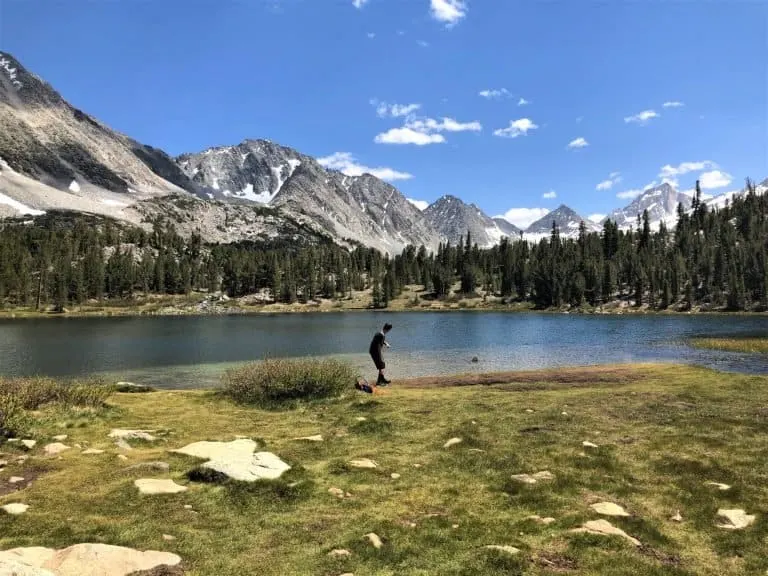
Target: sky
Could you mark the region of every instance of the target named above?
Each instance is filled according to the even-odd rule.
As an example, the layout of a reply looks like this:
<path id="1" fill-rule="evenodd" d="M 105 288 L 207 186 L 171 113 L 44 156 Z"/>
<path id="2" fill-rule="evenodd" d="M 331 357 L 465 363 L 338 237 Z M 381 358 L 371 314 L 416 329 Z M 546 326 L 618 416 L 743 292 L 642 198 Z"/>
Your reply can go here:
<path id="1" fill-rule="evenodd" d="M 513 222 L 524 226 L 564 202 L 588 218 L 626 205 L 646 187 L 668 181 L 687 191 L 699 178 L 705 193 L 713 195 L 743 187 L 745 177 L 761 181 L 768 176 L 768 2 L 757 0 L 547 0 L 113 0 L 0 0 L 0 50 L 12 53 L 28 69 L 51 83 L 70 103 L 129 136 L 174 155 L 238 143 L 247 138 L 266 138 L 320 159 L 327 166 L 352 174 L 368 171 L 393 183 L 409 198 L 429 203 L 448 193 L 474 203 L 490 215 L 506 215 Z"/>

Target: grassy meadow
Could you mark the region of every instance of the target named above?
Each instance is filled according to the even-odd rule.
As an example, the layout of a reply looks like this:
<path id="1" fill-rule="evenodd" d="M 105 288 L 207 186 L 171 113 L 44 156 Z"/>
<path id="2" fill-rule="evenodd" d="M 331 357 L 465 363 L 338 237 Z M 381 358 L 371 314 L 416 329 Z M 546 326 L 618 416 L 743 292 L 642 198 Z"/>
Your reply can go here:
<path id="1" fill-rule="evenodd" d="M 562 370 L 401 382 L 370 396 L 348 388 L 338 397 L 261 409 L 246 396 L 208 391 L 163 391 L 49 398 L 26 406 L 20 437 L 38 440 L 29 452 L 17 442 L 0 444 L 0 459 L 8 463 L 0 472 L 0 505 L 16 502 L 29 504 L 27 513 L 17 516 L 0 513 L 0 550 L 20 546 L 62 547 L 81 542 L 98 542 L 179 553 L 186 575 L 416 576 L 553 575 L 765 575 L 768 561 L 768 379 L 686 367 L 645 365 Z M 192 481 L 187 474 L 201 461 L 168 451 L 199 440 L 231 441 L 240 436 L 251 438 L 292 466 L 280 479 L 253 483 Z M 140 495 L 133 483 L 137 478 L 171 478 L 189 489 L 180 494 Z M 620 537 L 573 532 L 586 521 L 604 518 L 641 542 L 638 547 Z M 741 508 L 757 520 L 742 531 L 718 528 L 717 510 Z M 119 448 L 108 435 L 113 428 L 153 430 L 157 441 L 128 441 L 133 449 Z M 623 506 L 629 517 L 602 517 L 589 507 L 602 500 Z M 531 485 L 513 480 L 513 475 L 550 471 L 554 478 Z M 63 433 L 68 450 L 46 457 L 44 446 Z M 354 469 L 351 459 L 373 459 L 376 469 Z M 487 549 L 488 545 L 513 546 L 518 553 Z M 378 534 L 383 545 L 376 549 L 365 535 Z M 167 473 L 148 464 L 159 461 L 170 464 Z M 707 481 L 728 484 L 728 491 L 707 485 Z M 13 384 L 0 380 L 0 395 Z M 100 454 L 82 454 L 86 448 L 105 450 Z M 323 441 L 295 440 L 320 434 Z M 26 478 L 11 485 L 10 476 Z"/>

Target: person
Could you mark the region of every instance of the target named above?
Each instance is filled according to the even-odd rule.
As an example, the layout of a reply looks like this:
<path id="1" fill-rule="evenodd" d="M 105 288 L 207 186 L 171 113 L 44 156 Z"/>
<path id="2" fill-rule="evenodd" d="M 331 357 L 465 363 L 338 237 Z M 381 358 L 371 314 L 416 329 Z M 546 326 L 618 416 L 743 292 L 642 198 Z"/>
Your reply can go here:
<path id="1" fill-rule="evenodd" d="M 386 334 L 392 329 L 392 325 L 386 322 L 382 330 L 375 334 L 370 344 L 369 352 L 374 363 L 378 371 L 378 376 L 376 385 L 386 385 L 391 383 L 391 381 L 385 378 L 384 373 L 386 366 L 382 356 L 382 351 L 384 347 L 389 348 L 389 344 L 386 340 Z"/>

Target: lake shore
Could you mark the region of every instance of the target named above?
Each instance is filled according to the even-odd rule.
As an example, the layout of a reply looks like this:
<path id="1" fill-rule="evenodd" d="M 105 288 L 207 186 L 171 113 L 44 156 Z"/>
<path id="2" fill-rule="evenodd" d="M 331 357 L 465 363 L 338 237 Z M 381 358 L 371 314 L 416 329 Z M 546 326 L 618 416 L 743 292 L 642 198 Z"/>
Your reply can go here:
<path id="1" fill-rule="evenodd" d="M 0 472 L 0 507 L 15 504 L 21 515 L 0 512 L 0 549 L 39 545 L 58 549 L 90 541 L 175 555 L 182 561 L 164 574 L 193 576 L 243 574 L 257 566 L 263 576 L 359 573 L 435 574 L 488 576 L 504 572 L 543 576 L 555 573 L 653 576 L 659 574 L 726 576 L 766 573 L 768 560 L 760 551 L 768 532 L 765 505 L 768 494 L 758 456 L 768 449 L 763 406 L 768 405 L 768 378 L 724 373 L 690 367 L 648 364 L 507 373 L 471 383 L 463 375 L 437 386 L 423 379 L 411 380 L 371 395 L 351 390 L 339 398 L 311 403 L 292 410 L 265 410 L 236 403 L 212 391 L 166 391 L 112 394 L 103 406 L 79 407 L 62 403 L 39 405 L 23 437 L 38 442 L 33 448 L 6 442 L 0 445 L 6 465 Z M 199 473 L 203 460 L 173 451 L 200 440 L 229 443 L 237 439 L 291 466 L 276 478 L 252 483 Z M 719 514 L 724 510 L 742 510 L 738 527 Z M 170 493 L 140 494 L 140 486 L 167 486 Z M 146 430 L 117 443 L 116 431 Z"/>

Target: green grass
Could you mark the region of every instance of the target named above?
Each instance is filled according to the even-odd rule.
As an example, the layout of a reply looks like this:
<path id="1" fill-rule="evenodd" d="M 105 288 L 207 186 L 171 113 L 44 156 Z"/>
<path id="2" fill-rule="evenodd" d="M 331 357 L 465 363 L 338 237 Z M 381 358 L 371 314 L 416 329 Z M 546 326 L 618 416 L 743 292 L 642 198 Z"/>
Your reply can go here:
<path id="1" fill-rule="evenodd" d="M 691 340 L 694 347 L 727 351 L 736 352 L 768 354 L 768 338 L 699 338 Z"/>
<path id="2" fill-rule="evenodd" d="M 30 487 L 0 497 L 0 503 L 23 502 L 31 506 L 25 516 L 0 515 L 0 549 L 32 545 L 57 547 L 92 541 L 179 553 L 190 575 L 280 575 L 471 576 L 533 574 L 719 576 L 764 575 L 768 569 L 768 378 L 728 374 L 687 367 L 638 366 L 525 373 L 508 384 L 440 388 L 398 383 L 374 397 L 350 390 L 338 399 L 299 405 L 288 411 L 262 410 L 206 391 L 113 395 L 110 408 L 75 419 L 70 412 L 51 404 L 35 414 L 36 430 L 41 437 L 68 431 L 67 443 L 106 449 L 103 455 L 87 456 L 74 449 L 50 459 L 33 449 L 30 459 L 0 472 L 0 488 L 10 475 L 37 477 Z M 272 451 L 294 467 L 278 480 L 247 485 L 196 474 L 198 461 L 168 451 L 197 440 L 233 440 L 238 434 L 259 440 L 259 449 Z M 639 549 L 619 539 L 569 532 L 587 520 L 599 518 L 588 506 L 604 499 L 621 505 L 633 516 L 609 520 L 643 543 Z M 122 463 L 108 434 L 112 427 L 166 430 L 158 442 L 139 444 Z M 132 483 L 138 477 L 170 477 L 190 488 L 185 494 L 140 497 Z M 743 508 L 758 518 L 750 528 L 731 532 L 715 527 L 717 508 Z M 510 475 L 550 470 L 556 479 L 529 487 L 513 482 Z M 134 463 L 161 460 L 170 463 L 170 473 L 128 469 Z M 516 546 L 522 552 L 514 558 L 482 547 L 492 544 Z M 370 470 L 349 467 L 352 458 L 371 458 L 380 466 Z M 381 536 L 385 546 L 376 551 L 363 537 L 371 531 Z M 707 479 L 732 485 L 725 493 L 703 484 Z M 346 559 L 329 557 L 328 552 L 341 547 L 353 553 Z M 324 442 L 294 441 L 295 437 L 323 434 Z M 547 526 L 528 519 L 532 514 L 557 519 Z M 328 493 L 331 486 L 352 494 L 346 499 Z M 452 436 L 464 441 L 445 450 L 442 445 Z M 7 459 L 20 449 L 2 444 Z M 599 445 L 597 449 L 583 448 L 584 439 Z M 683 523 L 669 520 L 679 508 Z"/>

